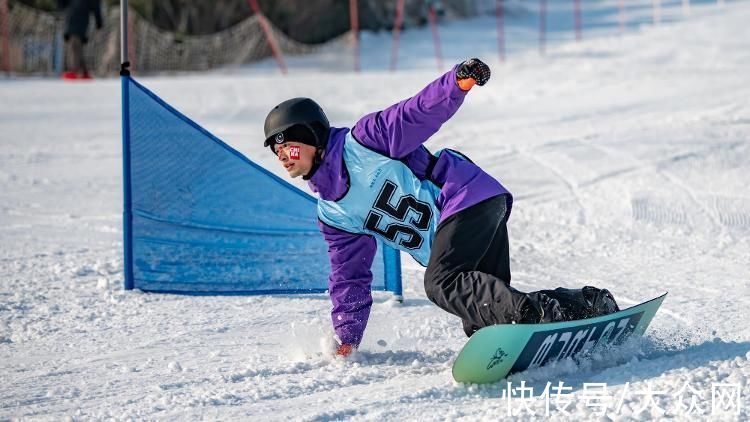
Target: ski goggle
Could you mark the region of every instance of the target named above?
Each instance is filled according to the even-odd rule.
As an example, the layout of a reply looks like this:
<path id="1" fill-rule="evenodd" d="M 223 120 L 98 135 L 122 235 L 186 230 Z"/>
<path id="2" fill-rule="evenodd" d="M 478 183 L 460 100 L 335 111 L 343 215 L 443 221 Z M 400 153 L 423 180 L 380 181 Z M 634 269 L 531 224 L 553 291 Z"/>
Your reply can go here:
<path id="1" fill-rule="evenodd" d="M 281 151 L 285 151 L 285 154 L 292 160 L 299 160 L 301 156 L 301 147 L 298 145 L 293 145 L 286 143 L 281 144 L 274 144 L 270 146 L 272 150 L 277 157 L 279 156 Z"/>

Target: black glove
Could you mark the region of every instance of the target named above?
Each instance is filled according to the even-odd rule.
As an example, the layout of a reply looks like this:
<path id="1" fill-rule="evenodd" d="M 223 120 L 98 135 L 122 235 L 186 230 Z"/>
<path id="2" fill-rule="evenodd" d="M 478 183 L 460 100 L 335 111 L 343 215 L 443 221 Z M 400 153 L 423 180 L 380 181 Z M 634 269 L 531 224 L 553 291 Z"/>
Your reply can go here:
<path id="1" fill-rule="evenodd" d="M 474 58 L 467 60 L 460 64 L 457 71 L 457 81 L 470 78 L 474 79 L 477 85 L 482 86 L 487 83 L 491 74 L 489 66 L 477 58 Z"/>

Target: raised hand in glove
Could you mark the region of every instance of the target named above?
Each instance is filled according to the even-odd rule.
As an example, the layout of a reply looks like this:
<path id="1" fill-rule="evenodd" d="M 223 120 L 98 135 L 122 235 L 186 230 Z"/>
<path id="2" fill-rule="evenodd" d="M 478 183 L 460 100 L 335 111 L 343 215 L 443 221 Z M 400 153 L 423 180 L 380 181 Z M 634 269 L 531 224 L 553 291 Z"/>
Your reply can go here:
<path id="1" fill-rule="evenodd" d="M 489 66 L 477 58 L 473 58 L 465 61 L 459 65 L 456 73 L 458 86 L 463 90 L 466 91 L 470 90 L 475 84 L 482 86 L 487 83 L 491 74 Z"/>

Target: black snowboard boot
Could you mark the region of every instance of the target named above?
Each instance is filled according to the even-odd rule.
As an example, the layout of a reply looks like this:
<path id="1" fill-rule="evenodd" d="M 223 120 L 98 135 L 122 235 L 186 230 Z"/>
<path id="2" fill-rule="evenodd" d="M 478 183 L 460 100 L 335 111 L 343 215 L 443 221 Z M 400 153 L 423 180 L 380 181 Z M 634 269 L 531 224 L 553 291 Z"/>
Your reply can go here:
<path id="1" fill-rule="evenodd" d="M 605 315 L 619 311 L 619 308 L 611 293 L 605 289 L 599 289 L 592 286 L 586 286 L 581 289 L 573 289 L 559 288 L 552 290 L 543 290 L 542 292 L 548 296 L 555 299 L 559 302 L 566 320 L 575 320 L 588 318 Z"/>
<path id="2" fill-rule="evenodd" d="M 582 289 L 583 295 L 587 301 L 591 309 L 593 316 L 607 315 L 619 311 L 620 309 L 611 293 L 606 289 L 600 289 L 590 286 L 586 286 Z"/>
<path id="3" fill-rule="evenodd" d="M 540 292 L 533 292 L 525 295 L 527 299 L 522 302 L 521 306 L 519 310 L 520 318 L 517 322 L 520 323 L 532 323 L 530 324 L 564 321 L 565 317 L 562 311 L 560 304 L 557 300 L 546 295 Z"/>

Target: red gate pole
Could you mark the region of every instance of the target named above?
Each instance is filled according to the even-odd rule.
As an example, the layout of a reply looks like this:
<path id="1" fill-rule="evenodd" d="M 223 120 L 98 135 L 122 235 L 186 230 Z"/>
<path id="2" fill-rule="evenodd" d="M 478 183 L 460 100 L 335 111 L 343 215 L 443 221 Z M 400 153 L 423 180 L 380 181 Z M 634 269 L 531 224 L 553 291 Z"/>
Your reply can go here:
<path id="1" fill-rule="evenodd" d="M 432 31 L 435 48 L 438 70 L 440 73 L 443 69 L 443 65 L 441 47 L 439 35 L 438 31 L 437 18 L 437 14 L 435 10 L 433 5 L 429 5 L 429 15 Z"/>
<path id="2" fill-rule="evenodd" d="M 393 38 L 390 71 L 396 71 L 396 66 L 398 51 L 399 38 L 403 17 L 404 8 L 405 0 L 398 0 L 397 2 L 395 19 L 393 33 Z"/>
<path id="3" fill-rule="evenodd" d="M 282 74 L 287 75 L 287 70 L 282 53 L 277 44 L 267 20 L 260 8 L 257 0 L 248 0 L 253 12 L 258 15 L 260 25 L 266 36 L 267 41 L 270 47 Z"/>
<path id="4" fill-rule="evenodd" d="M 496 0 L 497 31 L 498 47 L 500 62 L 505 62 L 505 47 L 504 24 L 504 9 L 503 0 Z"/>
<path id="5" fill-rule="evenodd" d="M 582 37 L 582 27 L 581 4 L 581 0 L 574 0 L 575 25 L 576 37 L 576 41 L 581 41 Z"/>
<path id="6" fill-rule="evenodd" d="M 619 24 L 620 34 L 624 33 L 625 25 L 626 21 L 625 10 L 625 0 L 620 0 L 618 1 L 619 9 Z"/>
<path id="7" fill-rule="evenodd" d="M 540 0 L 539 23 L 539 50 L 541 55 L 545 55 L 546 30 L 546 0 Z"/>
<path id="8" fill-rule="evenodd" d="M 354 69 L 356 72 L 360 72 L 360 58 L 359 35 L 358 10 L 358 4 L 357 0 L 349 0 L 350 16 L 350 25 L 352 33 L 353 38 L 354 50 Z"/>
<path id="9" fill-rule="evenodd" d="M 661 18 L 661 4 L 660 0 L 654 0 L 652 1 L 653 5 L 653 23 L 655 26 L 660 24 Z"/>
<path id="10" fill-rule="evenodd" d="M 2 39 L 2 67 L 6 74 L 10 76 L 11 69 L 9 31 L 9 19 L 8 0 L 0 0 L 0 36 Z"/>

